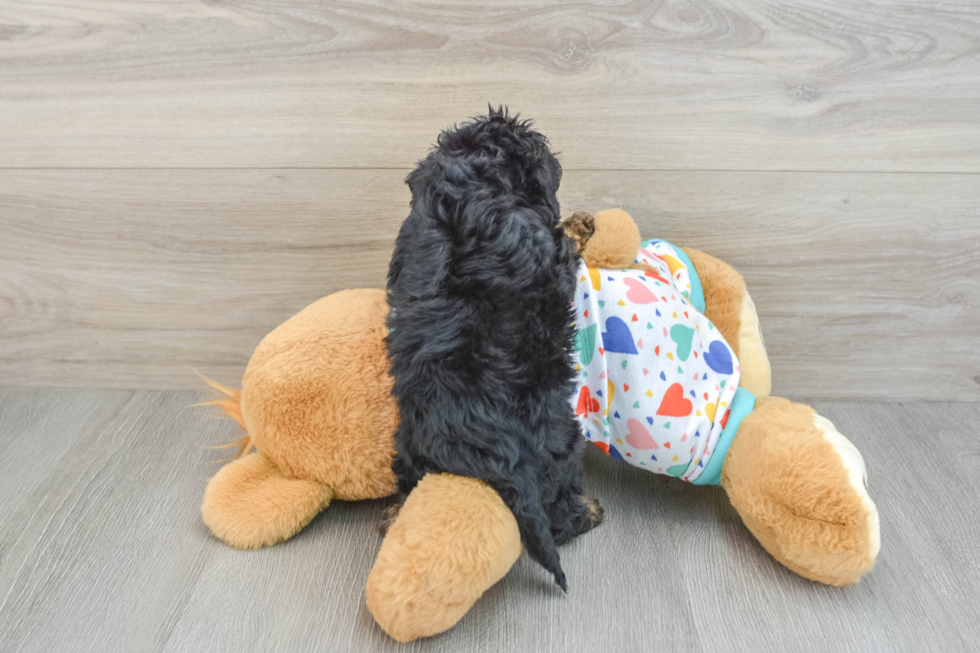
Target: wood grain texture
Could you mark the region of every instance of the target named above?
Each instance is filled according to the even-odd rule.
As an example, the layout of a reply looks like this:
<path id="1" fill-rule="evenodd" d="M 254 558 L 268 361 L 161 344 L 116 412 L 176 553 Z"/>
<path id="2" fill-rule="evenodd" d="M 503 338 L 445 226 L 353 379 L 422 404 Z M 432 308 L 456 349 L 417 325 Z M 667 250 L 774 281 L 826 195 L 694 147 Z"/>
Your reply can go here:
<path id="1" fill-rule="evenodd" d="M 40 385 L 162 389 L 200 387 L 191 367 L 230 384 L 237 382 L 254 347 L 266 333 L 313 300 L 346 287 L 382 287 L 393 242 L 409 201 L 403 171 L 257 170 L 139 171 L 7 171 L 0 171 L 0 359 L 0 385 Z M 900 174 L 571 172 L 565 174 L 560 195 L 565 212 L 622 206 L 639 221 L 644 234 L 703 249 L 728 261 L 744 273 L 759 310 L 773 365 L 775 393 L 796 397 L 885 399 L 980 400 L 980 349 L 976 345 L 980 310 L 980 185 L 975 175 Z"/>
<path id="2" fill-rule="evenodd" d="M 562 152 L 568 169 L 859 170 L 980 172 L 980 7 L 977 3 L 909 0 L 680 1 L 610 0 L 571 4 L 550 0 L 477 4 L 377 0 L 356 3 L 313 0 L 156 1 L 76 0 L 30 3 L 0 0 L 0 167 L 406 167 L 414 163 L 444 126 L 484 110 L 487 102 L 506 103 L 534 118 Z"/>
<path id="3" fill-rule="evenodd" d="M 364 605 L 363 586 L 381 539 L 374 527 L 385 502 L 334 503 L 294 540 L 263 551 L 236 552 L 214 539 L 200 520 L 197 506 L 220 453 L 201 448 L 236 438 L 237 426 L 185 408 L 199 398 L 195 393 L 0 389 L 0 651 L 36 652 L 57 650 L 86 651 L 549 651 L 965 651 L 980 648 L 977 542 L 980 537 L 979 404 L 819 403 L 815 405 L 862 449 L 869 469 L 870 488 L 881 515 L 883 546 L 875 569 L 856 587 L 840 589 L 807 582 L 773 561 L 749 535 L 720 489 L 698 487 L 651 475 L 590 450 L 586 459 L 587 491 L 601 498 L 609 519 L 601 527 L 561 549 L 571 591 L 564 596 L 525 555 L 455 628 L 440 636 L 401 647 L 382 634 Z M 929 438 L 929 456 L 910 457 Z"/>

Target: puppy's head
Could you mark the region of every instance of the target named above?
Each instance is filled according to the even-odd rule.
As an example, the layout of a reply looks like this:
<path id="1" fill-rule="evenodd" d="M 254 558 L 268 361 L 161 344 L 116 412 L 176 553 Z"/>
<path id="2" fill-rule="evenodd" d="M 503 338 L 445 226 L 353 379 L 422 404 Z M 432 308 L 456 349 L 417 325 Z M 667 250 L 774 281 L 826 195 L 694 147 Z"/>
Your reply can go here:
<path id="1" fill-rule="evenodd" d="M 488 114 L 441 132 L 434 149 L 407 178 L 414 202 L 434 187 L 457 200 L 479 201 L 483 199 L 509 197 L 515 208 L 531 208 L 550 226 L 556 226 L 560 218 L 556 194 L 562 175 L 561 166 L 550 150 L 546 137 L 532 127 L 531 122 L 509 114 L 505 107 L 491 108 Z"/>

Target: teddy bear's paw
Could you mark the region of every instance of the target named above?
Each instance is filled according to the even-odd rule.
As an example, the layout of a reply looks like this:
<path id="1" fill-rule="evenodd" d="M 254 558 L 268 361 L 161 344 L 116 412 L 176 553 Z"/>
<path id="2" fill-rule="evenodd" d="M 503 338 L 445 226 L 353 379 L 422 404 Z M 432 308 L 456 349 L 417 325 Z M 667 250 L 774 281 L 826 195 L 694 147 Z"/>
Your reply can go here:
<path id="1" fill-rule="evenodd" d="M 867 481 L 867 472 L 864 460 L 856 446 L 847 438 L 839 432 L 831 421 L 817 413 L 814 418 L 814 426 L 823 433 L 824 438 L 829 442 L 839 456 L 848 474 L 848 479 L 851 486 L 868 512 L 867 523 L 870 547 L 870 557 L 875 559 L 880 549 L 880 529 L 879 516 L 875 505 L 868 492 Z"/>
<path id="2" fill-rule="evenodd" d="M 744 419 L 726 457 L 722 475 L 722 484 L 747 527 L 777 560 L 806 578 L 831 585 L 855 584 L 873 566 L 880 544 L 877 511 L 866 490 L 864 463 L 856 448 L 827 420 L 816 414 L 812 408 L 770 396 L 759 400 L 754 411 Z"/>
<path id="3" fill-rule="evenodd" d="M 404 642 L 441 633 L 456 624 L 484 592 L 504 576 L 521 553 L 520 533 L 513 515 L 495 491 L 479 480 L 448 474 L 428 474 L 421 480 L 406 499 L 382 544 L 366 585 L 366 602 L 378 624 L 394 639 Z"/>
<path id="4" fill-rule="evenodd" d="M 240 549 L 255 549 L 275 544 L 291 537 L 309 523 L 331 501 L 332 493 L 329 488 L 314 481 L 288 477 L 260 451 L 226 465 L 209 481 L 201 510 L 204 521 L 216 536 L 227 544 Z"/>

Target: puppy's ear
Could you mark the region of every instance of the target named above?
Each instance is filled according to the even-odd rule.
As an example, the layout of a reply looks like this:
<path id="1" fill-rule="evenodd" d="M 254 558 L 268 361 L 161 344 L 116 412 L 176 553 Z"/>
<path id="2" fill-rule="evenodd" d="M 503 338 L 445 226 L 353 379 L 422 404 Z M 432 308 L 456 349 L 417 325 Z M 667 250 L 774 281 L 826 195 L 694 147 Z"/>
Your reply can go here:
<path id="1" fill-rule="evenodd" d="M 561 225 L 566 235 L 574 241 L 575 245 L 575 251 L 580 253 L 584 250 L 587 243 L 595 231 L 595 221 L 592 215 L 583 211 L 579 211 L 574 213 L 563 221 Z"/>
<path id="2" fill-rule="evenodd" d="M 563 170 L 558 160 L 549 150 L 547 139 L 538 132 L 530 132 L 529 139 L 532 144 L 532 161 L 530 166 L 533 170 L 534 177 L 541 187 L 542 191 L 547 194 L 554 195 L 558 190 L 563 174 Z"/>

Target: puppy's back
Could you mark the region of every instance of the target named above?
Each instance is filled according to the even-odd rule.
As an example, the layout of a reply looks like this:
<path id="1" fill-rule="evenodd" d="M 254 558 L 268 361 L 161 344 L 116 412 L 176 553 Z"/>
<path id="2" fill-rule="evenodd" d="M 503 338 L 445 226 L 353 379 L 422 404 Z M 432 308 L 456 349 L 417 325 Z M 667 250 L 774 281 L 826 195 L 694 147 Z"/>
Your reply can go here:
<path id="1" fill-rule="evenodd" d="M 529 552 L 565 584 L 542 498 L 541 476 L 553 456 L 568 455 L 567 433 L 571 413 L 566 396 L 571 379 L 571 308 L 576 260 L 573 248 L 558 226 L 559 214 L 555 193 L 561 170 L 541 135 L 504 114 L 489 116 L 441 135 L 438 146 L 407 179 L 412 192 L 412 211 L 400 230 L 389 272 L 388 297 L 391 309 L 388 344 L 401 420 L 395 443 L 399 453 L 395 466 L 402 494 L 407 494 L 426 472 L 448 472 L 482 479 L 496 489 L 515 514 Z"/>

